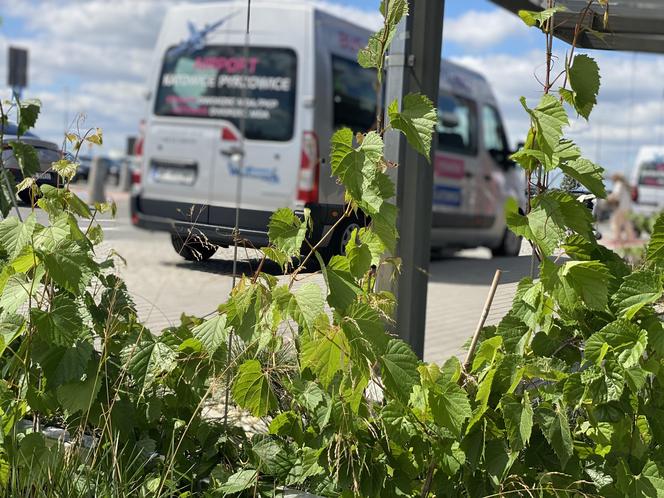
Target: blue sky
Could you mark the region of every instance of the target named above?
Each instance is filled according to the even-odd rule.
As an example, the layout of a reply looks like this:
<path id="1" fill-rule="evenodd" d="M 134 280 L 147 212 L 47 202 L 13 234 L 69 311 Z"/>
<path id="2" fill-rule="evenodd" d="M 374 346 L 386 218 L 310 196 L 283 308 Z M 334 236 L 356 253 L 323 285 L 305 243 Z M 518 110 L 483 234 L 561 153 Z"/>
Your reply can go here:
<path id="1" fill-rule="evenodd" d="M 125 137 L 136 132 L 144 107 L 142 95 L 146 92 L 145 69 L 149 64 L 160 21 L 167 6 L 180 0 L 0 0 L 3 21 L 0 27 L 0 96 L 8 97 L 8 88 L 4 88 L 7 44 L 27 46 L 31 52 L 30 87 L 25 95 L 41 98 L 44 108 L 38 131 L 47 138 L 60 140 L 65 127 L 65 116 L 70 124 L 75 115 L 86 115 L 85 125 L 103 127 L 106 140 L 105 153 L 123 148 Z M 518 102 L 521 94 L 534 101 L 541 93 L 534 75 L 541 74 L 544 57 L 543 39 L 540 33 L 523 25 L 518 18 L 486 0 L 446 0 L 442 55 L 478 71 L 489 80 L 499 101 L 512 143 L 519 141 L 527 129 L 528 122 Z M 612 170 L 628 170 L 638 147 L 648 143 L 659 144 L 664 135 L 662 116 L 664 88 L 664 57 L 654 55 L 598 52 L 592 55 L 599 61 L 603 76 L 598 108 L 590 124 L 575 119 L 569 132 L 589 156 Z M 310 0 L 338 14 L 355 19 L 360 24 L 375 25 L 379 0 Z M 558 42 L 556 52 L 559 61 L 564 60 L 565 45 Z"/>

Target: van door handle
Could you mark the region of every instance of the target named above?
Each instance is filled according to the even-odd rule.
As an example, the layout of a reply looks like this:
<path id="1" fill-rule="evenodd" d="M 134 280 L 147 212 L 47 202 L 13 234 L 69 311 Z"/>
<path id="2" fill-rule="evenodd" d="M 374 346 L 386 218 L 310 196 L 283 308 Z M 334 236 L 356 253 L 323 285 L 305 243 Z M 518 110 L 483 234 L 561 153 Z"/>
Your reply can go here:
<path id="1" fill-rule="evenodd" d="M 465 173 L 465 177 L 467 178 L 471 178 L 475 175 L 470 171 L 466 171 Z"/>
<path id="2" fill-rule="evenodd" d="M 221 155 L 228 157 L 230 157 L 237 154 L 241 156 L 245 155 L 244 154 L 244 151 L 242 147 L 235 146 L 225 149 L 221 149 L 220 151 Z"/>

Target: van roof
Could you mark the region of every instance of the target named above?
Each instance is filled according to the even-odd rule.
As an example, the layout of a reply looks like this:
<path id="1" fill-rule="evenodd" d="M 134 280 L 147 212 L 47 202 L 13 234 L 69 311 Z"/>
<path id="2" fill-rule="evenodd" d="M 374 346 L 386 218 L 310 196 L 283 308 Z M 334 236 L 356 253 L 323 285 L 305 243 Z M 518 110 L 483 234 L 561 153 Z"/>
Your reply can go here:
<path id="1" fill-rule="evenodd" d="M 483 102 L 495 103 L 495 98 L 487 81 L 481 74 L 444 58 L 442 59 L 439 89 L 448 93 L 466 96 L 475 100 Z M 320 13 L 354 29 L 354 33 L 362 33 L 367 39 L 372 32 L 368 27 L 353 23 L 346 19 L 340 17 L 330 10 L 325 8 L 325 4 L 319 5 L 299 0 L 283 0 L 278 2 L 274 0 L 253 0 L 252 5 L 259 5 L 260 9 L 252 10 L 252 16 L 259 15 L 269 9 L 306 11 Z M 186 24 L 186 13 L 200 13 L 214 9 L 220 9 L 229 10 L 235 8 L 240 9 L 244 15 L 247 4 L 246 0 L 219 0 L 221 1 L 191 4 L 180 4 L 170 7 L 166 19 L 171 25 L 175 22 Z M 242 20 L 231 19 L 228 23 L 234 26 L 244 25 L 245 20 L 242 14 Z"/>

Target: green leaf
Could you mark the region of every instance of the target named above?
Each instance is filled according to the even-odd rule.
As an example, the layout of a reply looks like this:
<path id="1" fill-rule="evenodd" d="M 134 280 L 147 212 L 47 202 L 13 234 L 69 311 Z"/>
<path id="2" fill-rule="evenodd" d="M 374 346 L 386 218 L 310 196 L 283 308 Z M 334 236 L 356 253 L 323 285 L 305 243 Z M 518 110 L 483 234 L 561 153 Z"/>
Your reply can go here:
<path id="1" fill-rule="evenodd" d="M 536 26 L 542 28 L 545 22 L 553 16 L 557 12 L 566 10 L 565 6 L 557 6 L 552 8 L 546 9 L 539 11 L 519 10 L 518 13 L 519 17 L 524 21 L 524 23 L 530 27 L 534 27 Z"/>
<path id="2" fill-rule="evenodd" d="M 232 386 L 232 390 L 233 398 L 239 406 L 248 410 L 255 416 L 259 417 L 266 416 L 273 409 L 277 408 L 277 400 L 272 390 L 268 375 L 262 371 L 261 363 L 257 360 L 246 360 L 239 368 L 235 379 Z"/>
<path id="3" fill-rule="evenodd" d="M 39 286 L 28 280 L 25 274 L 12 274 L 5 283 L 4 288 L 0 297 L 0 307 L 2 310 L 2 315 L 5 316 L 15 313 L 27 301 L 31 294 L 34 295 L 37 291 Z"/>
<path id="4" fill-rule="evenodd" d="M 42 259 L 46 267 L 49 276 L 62 288 L 76 295 L 82 293 L 91 277 L 91 273 L 97 266 L 93 260 L 75 244 L 69 243 L 67 244 L 61 244 L 57 252 L 42 254 Z"/>
<path id="5" fill-rule="evenodd" d="M 357 236 L 357 230 L 353 230 L 351 237 L 346 247 L 346 252 L 349 262 L 351 274 L 356 278 L 362 278 L 369 269 L 371 265 L 372 257 L 370 250 L 366 245 L 361 243 Z"/>
<path id="6" fill-rule="evenodd" d="M 192 334 L 194 338 L 200 341 L 202 345 L 209 355 L 213 355 L 227 338 L 228 336 L 228 328 L 226 324 L 227 315 L 218 315 L 203 322 L 192 330 Z"/>
<path id="7" fill-rule="evenodd" d="M 409 143 L 413 148 L 430 161 L 430 154 L 433 130 L 437 122 L 437 117 L 436 110 L 428 97 L 420 94 L 409 94 L 403 97 L 401 113 L 399 111 L 398 103 L 395 99 L 388 107 L 389 123 L 392 128 L 399 130 L 405 135 Z"/>
<path id="8" fill-rule="evenodd" d="M 408 345 L 404 341 L 396 339 L 391 339 L 388 344 L 385 354 L 380 357 L 379 361 L 382 367 L 382 379 L 385 386 L 392 395 L 404 402 L 408 401 L 411 392 L 414 386 L 419 383 L 420 377 L 418 370 L 418 358 Z"/>
<path id="9" fill-rule="evenodd" d="M 560 275 L 564 281 L 570 285 L 588 308 L 596 310 L 603 310 L 606 308 L 608 296 L 608 282 L 610 274 L 606 266 L 597 261 L 569 261 L 563 265 L 560 271 Z"/>
<path id="10" fill-rule="evenodd" d="M 623 367 L 628 368 L 637 365 L 646 348 L 647 342 L 647 332 L 641 329 L 636 325 L 623 319 L 619 319 L 607 325 L 597 332 L 591 335 L 586 342 L 585 347 L 585 358 L 590 361 L 598 365 L 601 363 L 609 352 L 614 353 L 621 363 Z"/>
<path id="11" fill-rule="evenodd" d="M 528 443 L 532 431 L 533 423 L 533 410 L 528 395 L 527 391 L 525 391 L 522 398 L 520 399 L 514 395 L 508 394 L 504 395 L 501 402 L 503 417 L 508 436 L 510 442 L 510 446 L 513 451 L 521 451 Z"/>
<path id="12" fill-rule="evenodd" d="M 41 107 L 41 102 L 36 99 L 27 99 L 19 102 L 19 112 L 18 131 L 18 135 L 21 136 L 35 126 Z"/>
<path id="13" fill-rule="evenodd" d="M 456 383 L 448 382 L 444 386 L 429 390 L 429 401 L 433 418 L 435 422 L 451 431 L 456 437 L 460 437 L 463 424 L 471 415 L 471 407 L 466 392 L 460 387 Z"/>
<path id="14" fill-rule="evenodd" d="M 664 264 L 664 212 L 659 214 L 653 228 L 650 240 L 647 247 L 646 255 L 646 262 L 653 263 Z"/>
<path id="15" fill-rule="evenodd" d="M 0 247 L 6 251 L 10 258 L 14 258 L 18 256 L 25 247 L 31 242 L 36 226 L 36 217 L 34 213 L 31 213 L 24 222 L 19 221 L 17 217 L 9 217 L 0 222 Z"/>
<path id="16" fill-rule="evenodd" d="M 521 103 L 524 108 L 530 115 L 537 132 L 536 135 L 536 141 L 544 155 L 549 157 L 553 156 L 560 143 L 562 136 L 562 129 L 569 124 L 567 115 L 563 106 L 557 98 L 549 93 L 542 96 L 538 106 L 534 109 L 528 108 L 524 97 L 521 98 Z M 547 160 L 542 162 L 546 164 Z"/>
<path id="17" fill-rule="evenodd" d="M 124 360 L 127 365 L 127 369 L 140 389 L 141 394 L 154 383 L 158 376 L 170 373 L 176 366 L 177 355 L 173 350 L 165 344 L 146 334 L 144 334 L 145 339 L 136 345 L 127 346 L 123 352 Z"/>
<path id="18" fill-rule="evenodd" d="M 304 330 L 311 331 L 313 330 L 317 319 L 324 311 L 325 302 L 319 285 L 309 282 L 304 284 L 293 293 L 289 309 L 290 313 L 293 318 Z"/>
<path id="19" fill-rule="evenodd" d="M 569 80 L 571 86 L 574 92 L 574 106 L 578 113 L 587 120 L 594 106 L 597 102 L 597 96 L 600 86 L 600 79 L 599 68 L 595 60 L 585 54 L 579 54 L 574 57 L 573 63 L 568 72 Z"/>
<path id="20" fill-rule="evenodd" d="M 369 344 L 376 356 L 380 356 L 386 351 L 390 337 L 385 330 L 384 321 L 377 311 L 364 302 L 356 302 L 349 307 L 344 317 L 344 321 L 354 326 L 359 333 Z"/>
<path id="21" fill-rule="evenodd" d="M 603 180 L 604 169 L 588 160 L 583 158 L 579 158 L 573 161 L 563 162 L 559 166 L 564 173 L 573 178 L 587 188 L 593 194 L 600 198 L 606 198 L 606 192 Z"/>
<path id="22" fill-rule="evenodd" d="M 336 270 L 328 267 L 323 272 L 329 291 L 327 299 L 330 306 L 340 312 L 346 310 L 357 298 L 362 292 L 361 288 L 355 283 L 353 276 L 349 272 L 341 270 Z"/>
<path id="23" fill-rule="evenodd" d="M 94 133 L 91 135 L 85 137 L 86 141 L 92 144 L 101 145 L 99 146 L 103 145 L 103 138 L 102 129 L 100 128 L 96 128 Z"/>
<path id="24" fill-rule="evenodd" d="M 297 217 L 291 209 L 287 208 L 281 208 L 271 215 L 268 227 L 268 235 L 271 243 L 275 245 L 277 249 L 283 252 L 289 256 L 299 256 L 303 244 L 306 236 L 307 228 L 306 222 Z"/>
<path id="25" fill-rule="evenodd" d="M 314 449 L 306 447 L 301 449 L 301 454 L 291 469 L 287 477 L 286 481 L 287 485 L 302 484 L 309 478 L 324 472 L 324 469 L 318 463 L 318 458 L 325 448 Z"/>
<path id="26" fill-rule="evenodd" d="M 323 386 L 326 387 L 331 383 L 337 373 L 343 369 L 348 361 L 347 354 L 349 349 L 346 337 L 341 328 L 334 327 L 322 332 L 318 332 L 318 337 L 303 344 L 301 355 L 301 365 L 303 369 L 308 368 L 316 375 Z"/>
<path id="27" fill-rule="evenodd" d="M 472 364 L 472 371 L 476 372 L 486 365 L 492 365 L 494 362 L 498 351 L 502 345 L 503 339 L 501 336 L 495 336 L 481 342 L 475 354 Z"/>
<path id="28" fill-rule="evenodd" d="M 249 469 L 245 470 L 241 470 L 231 475 L 226 482 L 219 487 L 220 492 L 224 493 L 224 497 L 230 494 L 235 494 L 255 486 L 258 477 L 258 473 L 256 470 Z"/>
<path id="29" fill-rule="evenodd" d="M 380 8 L 385 20 L 383 28 L 371 36 L 366 47 L 358 52 L 357 60 L 362 67 L 369 68 L 376 68 L 377 72 L 378 82 L 382 81 L 383 71 L 384 57 L 395 33 L 398 24 L 402 17 L 408 14 L 408 2 L 405 0 L 382 0 Z"/>
<path id="30" fill-rule="evenodd" d="M 384 202 L 381 206 L 380 212 L 372 214 L 371 227 L 372 231 L 380 241 L 385 249 L 394 253 L 398 236 L 396 227 L 397 211 L 397 207 L 393 204 L 389 202 Z M 368 244 L 371 244 L 366 238 L 362 239 Z M 377 253 L 372 253 L 374 259 Z"/>
<path id="31" fill-rule="evenodd" d="M 74 381 L 80 381 L 87 369 L 88 363 L 92 356 L 94 349 L 90 343 L 78 341 L 74 346 L 66 348 L 55 365 L 52 373 L 52 377 L 47 376 L 50 385 L 59 385 Z"/>
<path id="32" fill-rule="evenodd" d="M 664 292 L 660 275 L 650 270 L 641 270 L 633 273 L 623 278 L 623 281 L 618 291 L 612 299 L 621 317 L 628 319 L 632 318 L 645 306 L 659 300 Z"/>
<path id="33" fill-rule="evenodd" d="M 102 383 L 102 374 L 94 369 L 90 369 L 87 373 L 87 378 L 82 381 L 66 383 L 59 386 L 56 391 L 58 401 L 61 405 L 68 413 L 87 412 L 96 398 L 100 390 Z"/>
<path id="34" fill-rule="evenodd" d="M 71 181 L 75 175 L 79 164 L 70 161 L 66 159 L 62 159 L 52 163 L 52 167 L 55 172 L 67 181 Z"/>
<path id="35" fill-rule="evenodd" d="M 30 311 L 32 321 L 36 327 L 40 336 L 47 344 L 51 344 L 68 347 L 72 346 L 83 329 L 83 321 L 78 311 L 80 307 L 79 304 L 66 295 L 57 295 L 52 302 L 50 310 L 44 311 L 34 307 Z"/>
<path id="36" fill-rule="evenodd" d="M 19 141 L 12 141 L 8 143 L 12 149 L 13 154 L 24 177 L 32 176 L 40 172 L 40 166 L 38 154 L 33 146 Z"/>
<path id="37" fill-rule="evenodd" d="M 569 423 L 563 409 L 557 405 L 555 409 L 545 406 L 541 406 L 537 411 L 538 424 L 541 428 L 542 432 L 560 460 L 561 466 L 563 469 L 573 453 L 573 446 Z"/>

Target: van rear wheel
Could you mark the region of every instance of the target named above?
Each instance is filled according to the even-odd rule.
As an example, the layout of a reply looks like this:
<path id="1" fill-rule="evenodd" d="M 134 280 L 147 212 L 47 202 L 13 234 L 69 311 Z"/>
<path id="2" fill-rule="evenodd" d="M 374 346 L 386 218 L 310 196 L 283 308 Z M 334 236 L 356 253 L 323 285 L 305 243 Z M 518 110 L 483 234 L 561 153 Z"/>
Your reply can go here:
<path id="1" fill-rule="evenodd" d="M 205 261 L 209 259 L 215 254 L 217 247 L 206 240 L 204 240 L 197 236 L 187 235 L 171 234 L 171 238 L 172 244 L 176 252 L 187 261 Z"/>
<path id="2" fill-rule="evenodd" d="M 523 238 L 514 234 L 510 229 L 506 228 L 500 245 L 491 249 L 493 256 L 498 256 L 515 257 L 519 255 Z"/>
<path id="3" fill-rule="evenodd" d="M 344 223 L 336 229 L 332 235 L 329 243 L 321 252 L 326 264 L 333 256 L 338 255 L 344 256 L 346 244 L 351 240 L 351 237 L 354 230 L 358 230 L 362 227 L 356 219 L 351 219 Z"/>

